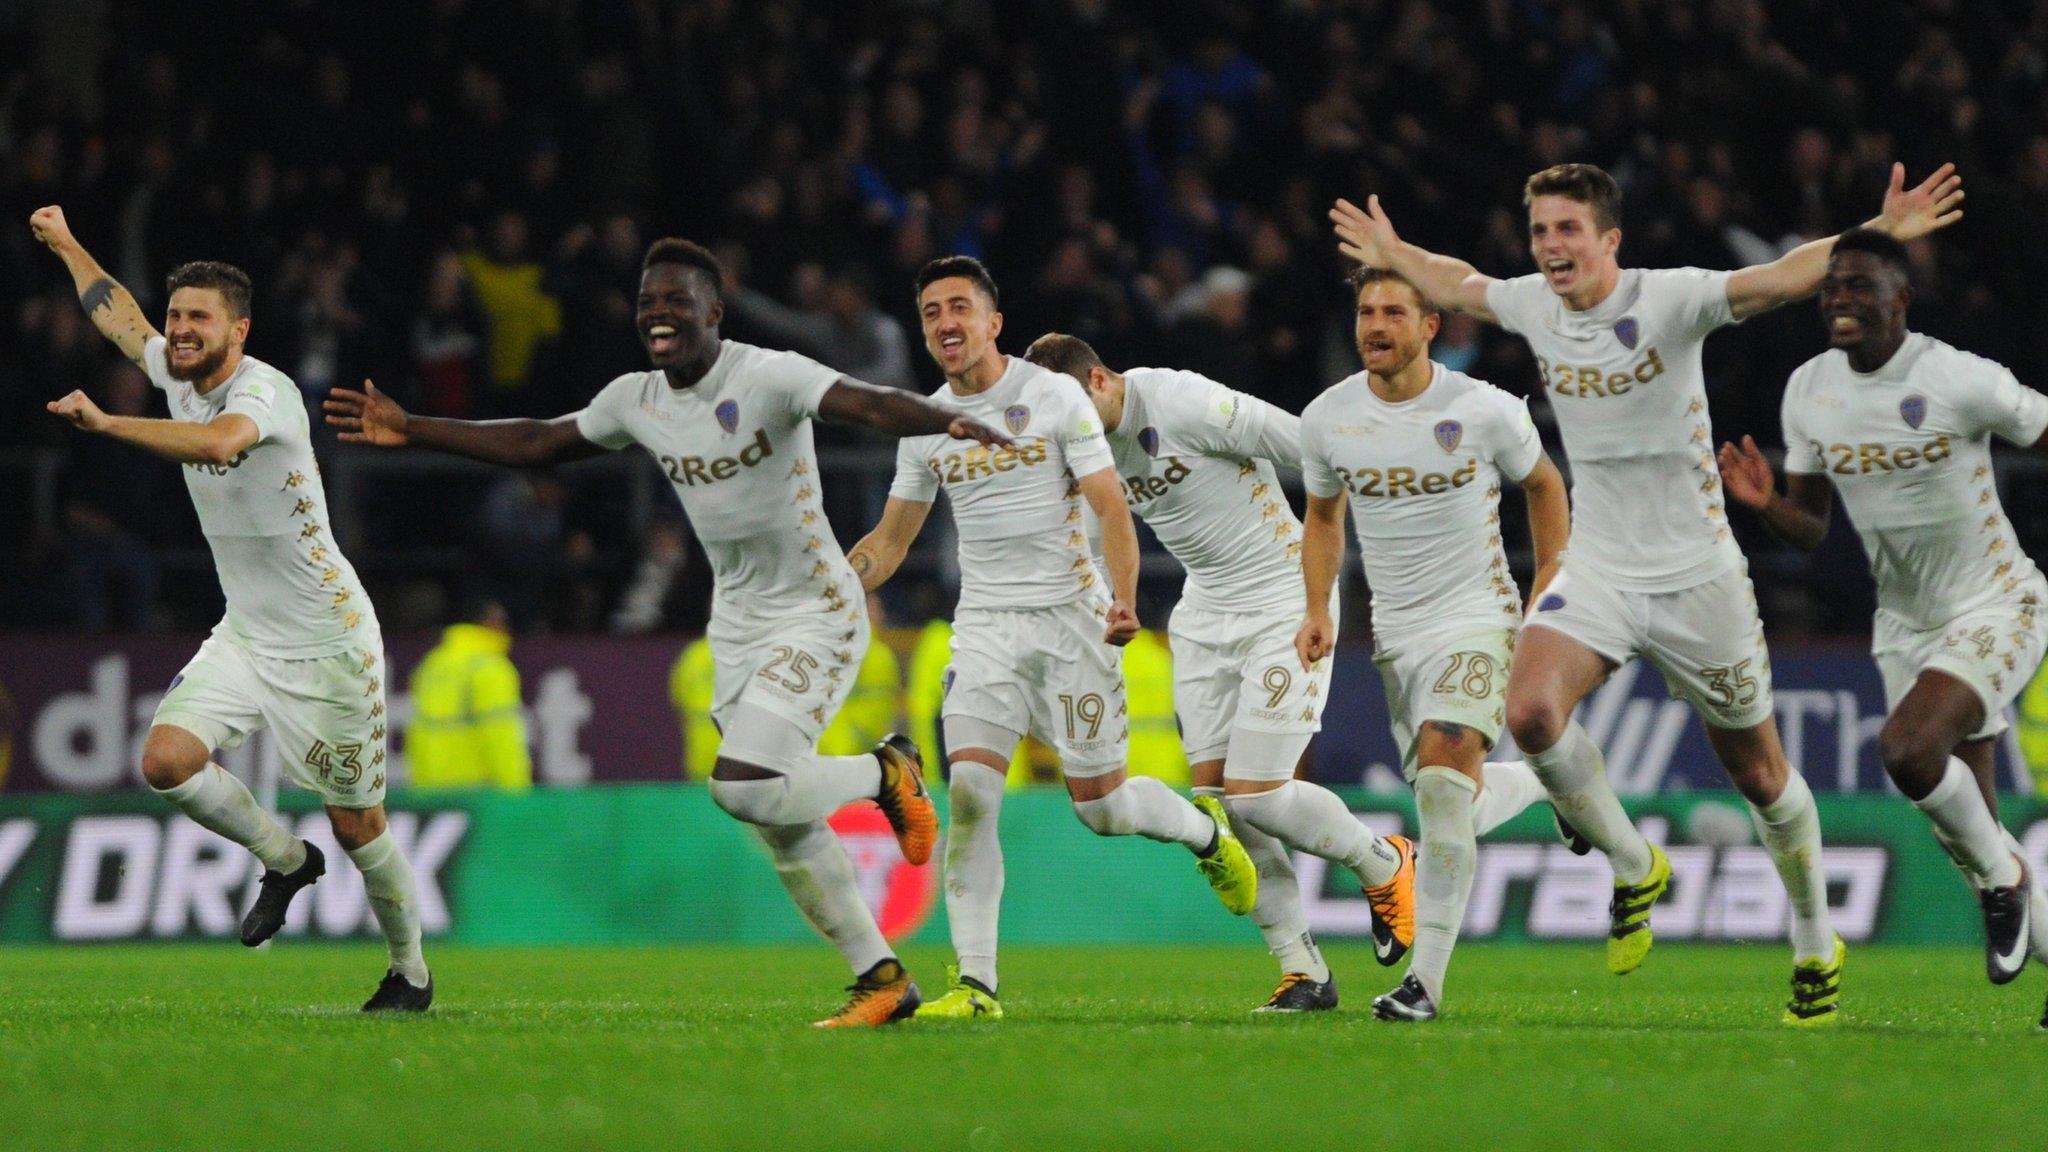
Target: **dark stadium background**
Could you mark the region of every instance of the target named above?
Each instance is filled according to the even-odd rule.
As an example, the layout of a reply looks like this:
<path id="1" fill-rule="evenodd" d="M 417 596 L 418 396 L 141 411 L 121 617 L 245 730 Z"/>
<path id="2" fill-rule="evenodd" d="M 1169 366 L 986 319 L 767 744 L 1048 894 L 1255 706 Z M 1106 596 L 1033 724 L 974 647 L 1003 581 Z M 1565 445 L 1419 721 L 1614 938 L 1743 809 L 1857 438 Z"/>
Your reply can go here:
<path id="1" fill-rule="evenodd" d="M 69 430 L 40 406 L 76 386 L 111 410 L 162 413 L 162 401 L 82 317 L 59 265 L 29 237 L 28 212 L 61 202 L 81 239 L 157 314 L 165 269 L 202 256 L 244 265 L 258 286 L 250 351 L 293 376 L 309 398 L 368 377 L 422 413 L 559 415 L 644 361 L 628 319 L 644 242 L 671 232 L 712 244 L 735 272 L 727 336 L 801 350 L 878 384 L 936 388 L 911 307 L 910 274 L 930 256 L 959 250 L 986 258 L 1003 286 L 1007 351 L 1052 328 L 1084 335 L 1115 364 L 1194 368 L 1293 410 L 1355 367 L 1327 204 L 1377 191 L 1407 238 L 1466 256 L 1496 276 L 1527 271 L 1518 197 L 1526 173 L 1567 158 L 1604 164 L 1625 186 L 1625 263 L 1738 267 L 1872 216 L 1894 157 L 1917 179 L 1943 160 L 1959 163 L 1969 196 L 1962 225 L 1913 247 L 1919 289 L 1912 323 L 2043 382 L 2048 208 L 2048 3 L 1483 0 L 1479 2 L 642 2 L 217 3 L 49 2 L 0 5 L 0 629 L 20 632 L 199 635 L 221 611 L 210 562 L 175 467 Z M 709 580 L 665 483 L 637 452 L 532 477 L 433 458 L 346 450 L 323 433 L 322 458 L 340 536 L 393 636 L 430 632 L 479 595 L 506 601 L 521 634 L 695 633 L 704 623 Z M 1737 513 L 1773 642 L 1835 637 L 1853 658 L 1872 610 L 1865 561 L 1844 523 L 1811 558 L 1781 548 Z M 1822 345 L 1813 306 L 1802 303 L 1723 332 L 1707 343 L 1716 435 L 1774 443 L 1783 378 Z M 829 513 L 843 543 L 873 523 L 892 463 L 885 443 L 825 429 Z M 893 626 L 948 613 L 956 580 L 940 516 L 886 599 Z M 1526 395 L 1536 379 L 1522 342 L 1454 318 L 1437 341 L 1437 357 Z M 2002 455 L 2005 502 L 2029 552 L 2048 556 L 2048 498 L 2040 465 Z M 1178 567 L 1148 542 L 1143 615 L 1159 626 L 1178 586 Z M 1364 641 L 1365 598 L 1350 573 L 1347 641 Z M 1511 499 L 1508 541 L 1525 540 Z"/>

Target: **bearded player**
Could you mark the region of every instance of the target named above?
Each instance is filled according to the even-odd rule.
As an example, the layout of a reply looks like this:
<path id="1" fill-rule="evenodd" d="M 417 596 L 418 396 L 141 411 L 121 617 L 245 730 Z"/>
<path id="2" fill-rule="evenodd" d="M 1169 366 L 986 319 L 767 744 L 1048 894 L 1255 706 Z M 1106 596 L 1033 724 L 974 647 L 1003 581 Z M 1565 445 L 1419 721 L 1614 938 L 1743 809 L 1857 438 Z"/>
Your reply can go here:
<path id="1" fill-rule="evenodd" d="M 1822 868 L 1819 817 L 1808 786 L 1787 761 L 1773 716 L 1768 656 L 1745 560 L 1727 525 L 1701 370 L 1702 342 L 1717 328 L 1814 293 L 1835 239 L 1812 241 L 1769 263 L 1732 271 L 1622 269 L 1619 264 L 1621 192 L 1612 177 L 1593 165 L 1563 164 L 1538 173 L 1525 184 L 1531 254 L 1539 272 L 1503 281 L 1482 275 L 1468 263 L 1402 242 L 1375 196 L 1364 211 L 1342 200 L 1331 212 L 1344 253 L 1369 266 L 1397 270 L 1440 306 L 1493 322 L 1529 341 L 1573 466 L 1572 548 L 1528 616 L 1508 687 L 1507 725 L 1549 792 L 1567 836 L 1578 835 L 1607 854 L 1615 876 L 1607 949 L 1609 970 L 1622 975 L 1641 965 L 1651 947 L 1650 909 L 1670 883 L 1670 861 L 1631 824 L 1609 782 L 1599 750 L 1571 715 L 1578 703 L 1630 658 L 1644 656 L 1699 714 L 1718 758 L 1745 800 L 1789 895 L 1794 971 L 1787 1023 L 1826 1024 L 1835 1018 L 1845 948 L 1831 927 Z M 1909 192 L 1897 165 L 1875 226 L 1903 239 L 1930 233 L 1959 219 L 1960 180 L 1947 165 Z"/>
<path id="2" fill-rule="evenodd" d="M 1828 533 L 1833 491 L 1839 491 L 1869 558 L 1878 593 L 1872 645 L 1891 709 L 1878 740 L 1889 779 L 1929 818 L 1936 839 L 1976 889 L 1986 927 L 1987 975 L 1995 985 L 2018 977 L 2030 947 L 2048 963 L 2048 898 L 2024 864 L 2018 843 L 1996 820 L 1993 742 L 2008 728 L 2004 711 L 2032 677 L 2048 642 L 2048 582 L 2019 545 L 1998 497 L 1990 459 L 1990 437 L 2048 454 L 2048 397 L 2023 386 L 2002 366 L 1907 329 L 1911 267 L 1904 245 L 1883 233 L 1854 229 L 1835 245 L 1818 298 L 1831 349 L 1793 372 L 1782 403 L 1788 493 L 1779 497 L 1770 465 L 1751 439 L 1721 447 L 1720 463 L 1730 497 L 1758 512 L 1776 536 L 1811 551 Z"/>
<path id="3" fill-rule="evenodd" d="M 1441 317 L 1414 285 L 1390 270 L 1364 268 L 1354 275 L 1357 344 L 1365 369 L 1324 391 L 1302 414 L 1302 469 L 1308 497 L 1303 565 L 1308 607 L 1296 641 L 1302 669 L 1314 668 L 1330 658 L 1338 626 L 1328 607 L 1344 552 L 1342 532 L 1349 507 L 1371 596 L 1374 661 L 1382 678 L 1396 741 L 1417 800 L 1421 844 L 1415 864 L 1414 945 L 1409 972 L 1398 987 L 1373 1001 L 1376 1017 L 1402 1021 L 1434 1020 L 1443 1001 L 1446 973 L 1474 878 L 1478 836 L 1528 807 L 1543 792 L 1534 772 L 1524 763 L 1484 763 L 1502 727 L 1511 656 L 1515 652 L 1521 605 L 1503 550 L 1497 501 L 1503 479 L 1520 487 L 1526 500 L 1535 554 L 1534 589 L 1539 592 L 1553 579 L 1571 527 L 1564 480 L 1544 452 L 1523 402 L 1488 384 L 1434 364 L 1427 355 Z"/>
<path id="4" fill-rule="evenodd" d="M 93 324 L 168 397 L 170 419 L 108 416 L 79 390 L 47 406 L 82 430 L 114 438 L 180 464 L 227 601 L 225 616 L 164 694 L 143 745 L 142 772 L 150 787 L 201 826 L 251 851 L 264 865 L 258 893 L 240 928 L 244 945 L 258 946 L 282 928 L 291 899 L 326 872 L 320 848 L 294 835 L 211 757 L 215 749 L 239 747 L 255 730 L 272 729 L 291 780 L 320 796 L 337 841 L 362 873 L 371 909 L 386 939 L 390 968 L 363 1011 L 426 1011 L 435 988 L 421 951 L 420 913 L 412 867 L 386 828 L 385 720 L 382 638 L 373 608 L 332 534 L 305 406 L 292 379 L 246 353 L 252 285 L 243 271 L 213 261 L 184 264 L 169 275 L 165 333 L 149 324 L 130 293 L 107 274 L 70 232 L 61 209 L 51 205 L 31 216 L 31 231 L 64 262 Z"/>
<path id="5" fill-rule="evenodd" d="M 1002 323 L 994 280 L 976 259 L 954 255 L 930 262 L 915 282 L 926 347 L 948 379 L 934 399 L 949 410 L 1006 427 L 1018 442 L 998 451 L 954 446 L 935 436 L 907 438 L 899 445 L 896 477 L 879 524 L 849 555 L 870 592 L 895 573 L 941 488 L 947 493 L 957 527 L 962 578 L 941 720 L 951 769 L 945 887 L 949 920 L 959 964 L 950 990 L 918 1015 L 991 1020 L 1001 1017 L 996 965 L 997 922 L 1005 870 L 996 828 L 1011 752 L 1028 732 L 1057 749 L 1076 816 L 1099 836 L 1135 835 L 1185 846 L 1230 912 L 1244 915 L 1256 902 L 1256 872 L 1217 798 L 1199 795 L 1193 804 L 1156 778 L 1126 773 L 1128 715 L 1119 651 L 1140 629 L 1133 605 L 1138 563 L 1136 532 L 1094 407 L 1072 379 L 996 350 Z M 1108 587 L 1091 554 L 1083 504 L 1100 520 Z"/>
<path id="6" fill-rule="evenodd" d="M 871 798 L 886 814 L 908 862 L 925 863 L 936 841 L 936 815 L 922 785 L 918 752 L 908 739 L 891 735 L 868 754 L 829 757 L 815 752 L 815 743 L 847 696 L 870 640 L 864 600 L 825 519 L 811 425 L 814 418 L 863 425 L 891 436 L 929 434 L 1001 445 L 1008 440 L 978 422 L 901 391 L 866 385 L 795 353 L 772 351 L 720 338 L 722 266 L 700 245 L 671 238 L 656 241 L 645 255 L 635 321 L 653 369 L 613 379 L 583 411 L 551 420 L 466 421 L 412 416 L 367 382 L 362 392 L 337 389 L 325 406 L 346 440 L 390 447 L 410 444 L 518 468 L 564 463 L 639 444 L 662 466 L 710 560 L 715 584 L 708 635 L 715 663 L 713 715 L 723 737 L 708 789 L 723 810 L 756 828 L 784 884 L 809 921 L 839 949 L 856 976 L 847 1005 L 819 1027 L 870 1026 L 907 1018 L 920 1004 L 920 993 L 880 932 L 859 891 L 850 859 L 825 819 L 846 803 Z"/>

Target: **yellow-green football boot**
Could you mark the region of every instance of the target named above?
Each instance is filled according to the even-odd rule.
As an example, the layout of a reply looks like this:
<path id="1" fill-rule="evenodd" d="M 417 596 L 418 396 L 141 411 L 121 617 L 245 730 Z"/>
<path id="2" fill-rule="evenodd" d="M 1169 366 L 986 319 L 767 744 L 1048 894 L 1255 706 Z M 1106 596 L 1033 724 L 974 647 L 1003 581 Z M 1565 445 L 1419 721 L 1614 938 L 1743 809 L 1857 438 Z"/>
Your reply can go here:
<path id="1" fill-rule="evenodd" d="M 944 995 L 920 1005 L 915 1012 L 915 1019 L 985 1020 L 992 1021 L 1002 1019 L 1003 1010 L 993 991 L 972 978 L 961 976 L 957 965 L 948 965 L 947 970 L 950 987 Z"/>
<path id="2" fill-rule="evenodd" d="M 1831 960 L 1809 960 L 1796 963 L 1792 978 L 1792 997 L 1782 1018 L 1785 1024 L 1805 1028 L 1828 1026 L 1839 1016 L 1839 994 L 1841 977 L 1846 957 L 1846 945 L 1837 934 Z"/>
<path id="3" fill-rule="evenodd" d="M 1633 885 L 1616 882 L 1610 908 L 1610 929 L 1607 944 L 1607 960 L 1610 971 L 1617 975 L 1627 974 L 1639 967 L 1652 947 L 1653 939 L 1650 921 L 1651 908 L 1667 891 L 1672 877 L 1671 864 L 1663 850 L 1651 844 L 1652 864 L 1649 874 L 1641 881 Z"/>
<path id="4" fill-rule="evenodd" d="M 1192 802 L 1214 821 L 1216 832 L 1215 844 L 1206 855 L 1198 856 L 1198 868 L 1228 911 L 1235 915 L 1246 915 L 1257 901 L 1257 870 L 1240 840 L 1234 835 L 1225 806 L 1219 798 L 1209 795 L 1196 795 Z"/>

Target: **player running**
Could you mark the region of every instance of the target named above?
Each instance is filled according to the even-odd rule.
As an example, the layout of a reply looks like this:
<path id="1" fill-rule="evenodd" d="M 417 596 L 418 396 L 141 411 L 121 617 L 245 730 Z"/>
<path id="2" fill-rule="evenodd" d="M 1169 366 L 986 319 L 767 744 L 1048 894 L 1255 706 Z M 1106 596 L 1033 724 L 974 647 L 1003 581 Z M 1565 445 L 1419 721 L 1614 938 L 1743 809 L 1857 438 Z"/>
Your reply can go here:
<path id="1" fill-rule="evenodd" d="M 1348 503 L 1371 596 L 1375 662 L 1382 678 L 1394 735 L 1417 800 L 1421 845 L 1414 867 L 1414 950 L 1409 972 L 1397 988 L 1373 1000 L 1375 1016 L 1390 1020 L 1435 1020 L 1443 1000 L 1445 976 L 1475 874 L 1478 835 L 1506 821 L 1543 796 L 1536 773 L 1524 763 L 1484 763 L 1498 737 L 1522 607 L 1503 552 L 1498 507 L 1502 477 L 1523 489 L 1535 554 L 1534 589 L 1539 592 L 1553 579 L 1571 527 L 1564 480 L 1544 452 L 1523 402 L 1488 384 L 1432 363 L 1427 354 L 1441 319 L 1436 307 L 1399 273 L 1367 267 L 1353 274 L 1357 345 L 1365 368 L 1313 400 L 1302 416 L 1302 467 L 1308 498 L 1303 564 L 1307 611 L 1295 642 L 1302 669 L 1326 665 L 1338 634 L 1331 596 L 1344 553 L 1343 528 Z M 1306 783 L 1296 782 L 1257 796 L 1260 805 L 1307 807 Z M 1297 827 L 1290 832 L 1334 835 L 1343 806 L 1316 798 L 1328 830 Z M 1266 814 L 1240 801 L 1248 823 Z"/>
<path id="2" fill-rule="evenodd" d="M 872 798 L 885 812 L 908 861 L 922 865 L 935 845 L 937 826 L 914 743 L 899 735 L 886 738 L 869 755 L 825 756 L 815 743 L 847 696 L 870 639 L 864 599 L 824 516 L 811 423 L 815 418 L 858 424 L 892 435 L 933 434 L 1002 445 L 1008 440 L 982 424 L 904 392 L 867 385 L 794 353 L 772 351 L 720 338 L 722 266 L 707 249 L 669 237 L 651 244 L 644 260 L 635 322 L 653 368 L 614 379 L 582 411 L 551 420 L 464 421 L 411 416 L 367 381 L 362 392 L 336 389 L 325 406 L 346 440 L 389 447 L 411 444 L 519 468 L 558 464 L 640 444 L 662 466 L 710 560 L 715 584 L 708 634 L 715 662 L 713 716 L 724 736 L 708 788 L 720 808 L 757 829 L 787 890 L 811 923 L 839 949 L 856 975 L 847 1005 L 819 1027 L 872 1026 L 906 1018 L 920 1003 L 919 991 L 885 940 L 858 889 L 850 859 L 825 819 L 846 803 Z"/>
<path id="3" fill-rule="evenodd" d="M 1906 329 L 1911 269 L 1904 245 L 1883 233 L 1854 229 L 1837 241 L 1818 299 L 1832 349 L 1794 371 L 1782 402 L 1788 494 L 1777 496 L 1773 471 L 1751 438 L 1721 447 L 1720 466 L 1731 498 L 1759 512 L 1774 535 L 1808 551 L 1828 534 L 1833 490 L 1839 490 L 1869 558 L 1879 598 L 1872 645 L 1891 711 L 1879 735 L 1880 753 L 1888 776 L 1932 822 L 1935 837 L 1977 890 L 1987 928 L 1987 974 L 1994 985 L 2010 982 L 2026 965 L 2031 927 L 2035 951 L 2048 963 L 2048 898 L 2023 864 L 2019 845 L 1995 815 L 1994 741 L 2008 726 L 2003 712 L 2029 681 L 2048 646 L 2048 582 L 2018 544 L 1998 497 L 1990 461 L 1990 436 L 2048 453 L 2048 396 L 2024 387 L 2003 366 Z"/>
<path id="4" fill-rule="evenodd" d="M 1074 381 L 995 348 L 1002 324 L 995 283 L 978 260 L 955 255 L 930 262 L 915 283 L 926 346 L 948 379 L 934 399 L 949 409 L 1005 426 L 1018 442 L 999 451 L 950 445 L 939 437 L 906 438 L 899 446 L 896 477 L 879 524 L 848 556 L 870 592 L 894 574 L 943 487 L 954 509 L 963 578 L 941 719 L 951 768 L 945 892 L 958 965 L 949 993 L 920 1010 L 919 1016 L 1000 1019 L 996 962 L 997 926 L 1004 867 L 996 829 L 1010 753 L 1028 731 L 1057 749 L 1078 818 L 1097 835 L 1137 835 L 1187 846 L 1228 910 L 1241 916 L 1255 905 L 1257 874 L 1217 798 L 1200 795 L 1192 804 L 1159 780 L 1125 773 L 1128 719 L 1118 648 L 1139 632 L 1133 604 L 1139 554 L 1136 535 L 1097 413 Z M 1108 589 L 1092 557 L 1083 517 L 1083 500 L 1100 520 Z"/>
<path id="5" fill-rule="evenodd" d="M 1560 811 L 1560 832 L 1605 851 L 1616 876 L 1606 957 L 1611 971 L 1624 975 L 1640 965 L 1651 947 L 1650 909 L 1671 882 L 1670 861 L 1632 825 L 1608 782 L 1600 752 L 1571 715 L 1577 704 L 1628 659 L 1645 656 L 1703 719 L 1714 752 L 1743 796 L 1788 892 L 1795 965 L 1787 1023 L 1814 1024 L 1833 1020 L 1845 948 L 1831 927 L 1822 868 L 1818 813 L 1807 785 L 1786 760 L 1773 717 L 1768 655 L 1744 558 L 1727 527 L 1701 368 L 1702 342 L 1715 329 L 1814 293 L 1835 239 L 1806 243 L 1774 261 L 1734 271 L 1621 269 L 1620 192 L 1611 175 L 1592 165 L 1564 164 L 1536 173 L 1525 186 L 1534 274 L 1501 281 L 1401 240 L 1374 196 L 1364 211 L 1343 200 L 1331 212 L 1343 252 L 1369 266 L 1398 270 L 1438 305 L 1488 320 L 1528 340 L 1574 467 L 1572 545 L 1555 580 L 1535 600 L 1509 680 L 1506 722 Z M 1960 180 L 1947 164 L 1910 192 L 1897 164 L 1875 227 L 1905 239 L 1931 233 L 1959 219 Z"/>
<path id="6" fill-rule="evenodd" d="M 331 533 L 305 405 L 293 380 L 244 351 L 251 326 L 249 277 L 217 261 L 188 263 L 170 273 L 164 334 L 149 324 L 129 291 L 110 277 L 72 235 L 60 206 L 48 206 L 30 216 L 32 233 L 62 260 L 95 327 L 167 394 L 170 419 L 108 416 L 81 390 L 47 406 L 86 432 L 103 434 L 179 463 L 212 554 L 226 603 L 226 614 L 162 697 L 142 750 L 142 772 L 150 787 L 201 826 L 251 851 L 264 865 L 258 893 L 241 925 L 241 942 L 254 948 L 279 931 L 293 896 L 325 874 L 324 855 L 258 804 L 243 783 L 211 760 L 214 749 L 238 747 L 252 732 L 271 727 L 291 780 L 320 796 L 336 838 L 363 875 L 368 901 L 388 945 L 389 969 L 363 1011 L 425 1011 L 433 1001 L 434 983 L 422 955 L 420 911 L 411 864 L 386 828 L 384 652 L 374 608 Z"/>
<path id="7" fill-rule="evenodd" d="M 1392 963 L 1412 941 L 1413 847 L 1405 837 L 1377 838 L 1332 794 L 1309 781 L 1292 786 L 1319 795 L 1291 806 L 1276 804 L 1319 725 L 1329 689 L 1326 662 L 1305 673 L 1296 663 L 1293 640 L 1300 618 L 1301 529 L 1279 486 L 1275 465 L 1300 468 L 1301 419 L 1196 373 L 1146 367 L 1113 373 L 1085 341 L 1057 332 L 1034 341 L 1024 359 L 1082 382 L 1099 414 L 1130 509 L 1143 518 L 1187 572 L 1186 587 L 1169 620 L 1177 714 L 1197 796 L 1226 797 L 1233 824 L 1260 876 L 1252 917 L 1281 966 L 1281 982 L 1258 1013 L 1333 1010 L 1339 1001 L 1335 981 L 1309 930 L 1287 847 L 1317 846 L 1358 874 L 1371 906 L 1382 963 Z M 1284 828 L 1273 835 L 1261 830 L 1261 819 Z"/>

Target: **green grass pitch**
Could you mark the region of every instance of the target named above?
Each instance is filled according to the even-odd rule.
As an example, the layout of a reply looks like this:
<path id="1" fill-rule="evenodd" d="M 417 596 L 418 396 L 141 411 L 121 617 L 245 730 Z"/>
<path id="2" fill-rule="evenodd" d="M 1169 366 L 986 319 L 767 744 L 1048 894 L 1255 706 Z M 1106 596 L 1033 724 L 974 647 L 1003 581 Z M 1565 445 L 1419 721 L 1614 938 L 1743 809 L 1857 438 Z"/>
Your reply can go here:
<path id="1" fill-rule="evenodd" d="M 1825 1149 L 2048 1146 L 2048 1037 L 2035 1029 L 2048 981 L 2037 968 L 2003 990 L 1985 984 L 1979 950 L 1858 947 L 1848 956 L 1844 1021 L 1828 1034 L 1797 1033 L 1776 1023 L 1789 968 L 1783 947 L 1661 946 L 1636 975 L 1608 976 L 1597 945 L 1470 945 L 1459 952 L 1446 1019 L 1424 1027 L 1373 1022 L 1369 998 L 1394 983 L 1355 943 L 1333 948 L 1345 1004 L 1337 1014 L 1278 1020 L 1246 1016 L 1274 979 L 1257 947 L 1015 947 L 1004 956 L 1006 1020 L 994 1026 L 909 1024 L 877 1033 L 824 1034 L 802 1026 L 835 1006 L 843 973 L 826 948 L 431 948 L 440 1001 L 427 1019 L 364 1019 L 354 1011 L 382 973 L 376 948 L 285 944 L 261 954 L 226 945 L 0 949 L 0 1144 L 8 1149 L 775 1149 L 1321 1149 Z M 916 948 L 905 956 L 930 991 L 941 991 L 943 954 Z"/>

